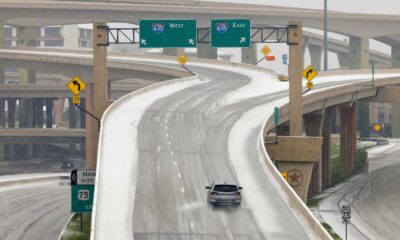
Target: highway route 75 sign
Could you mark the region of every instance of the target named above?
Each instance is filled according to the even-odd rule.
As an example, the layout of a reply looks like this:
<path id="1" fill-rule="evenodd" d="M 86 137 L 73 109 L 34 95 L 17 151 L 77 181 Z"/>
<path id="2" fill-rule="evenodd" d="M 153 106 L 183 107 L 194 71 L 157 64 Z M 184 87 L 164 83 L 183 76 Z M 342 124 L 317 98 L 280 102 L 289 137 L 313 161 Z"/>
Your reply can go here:
<path id="1" fill-rule="evenodd" d="M 71 212 L 78 213 L 83 213 L 92 212 L 93 199 L 94 193 L 94 188 L 96 172 L 95 170 L 76 170 L 76 169 L 71 172 Z"/>

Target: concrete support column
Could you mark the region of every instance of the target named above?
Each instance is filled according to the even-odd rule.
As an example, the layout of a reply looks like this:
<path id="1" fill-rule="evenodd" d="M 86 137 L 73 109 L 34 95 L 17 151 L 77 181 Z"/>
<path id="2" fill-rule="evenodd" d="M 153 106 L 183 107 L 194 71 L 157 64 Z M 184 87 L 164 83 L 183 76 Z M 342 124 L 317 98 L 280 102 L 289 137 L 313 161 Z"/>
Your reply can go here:
<path id="1" fill-rule="evenodd" d="M 218 57 L 217 55 L 218 49 L 216 48 L 212 48 L 211 49 L 210 44 L 206 43 L 198 43 L 197 46 L 197 58 L 210 59 L 215 59 L 215 61 Z"/>
<path id="2" fill-rule="evenodd" d="M 50 98 L 46 98 L 45 100 L 46 110 L 46 128 L 52 128 L 53 126 L 53 114 L 54 104 L 54 100 Z"/>
<path id="3" fill-rule="evenodd" d="M 63 117 L 64 104 L 65 100 L 64 98 L 59 98 L 55 100 L 54 101 L 54 121 L 56 125 L 57 128 L 61 126 L 62 125 Z"/>
<path id="4" fill-rule="evenodd" d="M 391 62 L 392 68 L 400 68 L 400 45 L 396 46 L 391 46 Z"/>
<path id="5" fill-rule="evenodd" d="M 90 117 L 86 117 L 85 120 L 86 130 L 85 153 L 86 159 L 85 164 L 85 168 L 95 168 L 96 164 L 97 145 L 98 135 L 98 124 L 94 118 Z M 90 112 L 94 112 L 94 104 L 93 87 L 93 83 L 87 83 L 86 88 L 86 110 Z"/>
<path id="6" fill-rule="evenodd" d="M 8 114 L 8 128 L 15 128 L 16 122 L 16 99 L 9 99 L 7 100 Z M 15 158 L 14 144 L 7 144 L 6 147 L 8 150 L 8 159 L 10 160 L 14 160 Z"/>
<path id="7" fill-rule="evenodd" d="M 86 125 L 85 124 L 86 113 L 84 111 L 80 111 L 80 128 L 85 128 Z M 80 106 L 85 109 L 86 109 L 86 98 L 81 98 L 81 102 Z"/>
<path id="8" fill-rule="evenodd" d="M 4 43 L 4 39 L 5 35 L 4 32 L 4 21 L 0 21 L 0 47 L 3 47 Z M 0 84 L 4 84 L 5 80 L 5 70 L 3 62 L 0 61 Z"/>
<path id="9" fill-rule="evenodd" d="M 92 78 L 93 85 L 88 87 L 86 96 L 87 106 L 86 105 L 88 111 L 93 113 L 100 120 L 104 112 L 109 105 L 107 95 L 107 47 L 102 46 L 98 46 L 98 43 L 104 43 L 106 40 L 107 32 L 103 29 L 98 29 L 98 26 L 106 26 L 106 23 L 94 22 L 93 27 L 94 32 L 93 37 L 93 80 Z M 86 167 L 91 168 L 96 168 L 97 156 L 97 148 L 99 133 L 98 124 L 96 120 L 92 118 L 85 118 L 90 121 L 86 121 Z M 92 93 L 89 88 L 93 89 Z M 90 104 L 88 103 L 90 98 Z"/>
<path id="10" fill-rule="evenodd" d="M 5 118 L 5 99 L 1 98 L 0 99 L 0 128 L 5 128 L 6 119 Z"/>
<path id="11" fill-rule="evenodd" d="M 302 82 L 303 60 L 302 33 L 302 22 L 298 21 L 290 21 L 289 24 L 299 26 L 296 28 L 289 28 L 289 42 L 293 43 L 297 43 L 297 45 L 290 45 L 289 48 L 289 109 L 289 114 L 290 136 L 301 136 L 303 131 L 302 114 L 303 116 L 302 93 Z"/>
<path id="12" fill-rule="evenodd" d="M 36 36 L 35 32 L 36 28 L 34 27 L 18 27 L 17 30 L 17 46 L 21 46 L 34 47 L 36 46 Z M 22 83 L 36 83 L 36 74 L 34 69 L 30 69 L 22 68 L 24 69 L 19 69 L 19 82 Z"/>
<path id="13" fill-rule="evenodd" d="M 7 100 L 8 114 L 8 128 L 15 128 L 16 118 L 16 99 L 9 99 Z"/>
<path id="14" fill-rule="evenodd" d="M 391 113 L 391 120 L 390 118 L 391 124 L 391 134 L 393 138 L 400 138 L 400 104 L 392 104 Z"/>
<path id="15" fill-rule="evenodd" d="M 356 157 L 357 137 L 357 106 L 355 102 L 352 106 L 340 106 L 341 129 L 340 138 L 341 158 L 342 174 L 345 178 L 351 175 L 353 170 Z"/>
<path id="16" fill-rule="evenodd" d="M 0 128 L 5 128 L 5 100 L 1 98 L 0 99 Z M 0 161 L 4 161 L 5 160 L 4 143 L 0 143 Z"/>
<path id="17" fill-rule="evenodd" d="M 256 64 L 258 60 L 257 57 L 257 43 L 251 43 L 251 47 L 249 48 L 242 48 L 241 51 L 241 62 L 249 64 L 254 65 Z"/>
<path id="18" fill-rule="evenodd" d="M 35 99 L 36 111 L 36 127 L 39 128 L 43 128 L 44 120 L 43 102 L 44 101 L 41 97 L 40 99 Z"/>
<path id="19" fill-rule="evenodd" d="M 319 46 L 310 44 L 308 47 L 310 55 L 311 61 L 311 65 L 318 71 L 322 70 L 321 69 L 322 52 L 322 46 Z"/>
<path id="20" fill-rule="evenodd" d="M 370 135 L 370 124 L 369 111 L 370 113 L 369 105 L 370 103 L 366 101 L 358 101 L 357 106 L 357 126 L 360 133 L 360 137 L 363 138 L 368 138 Z"/>
<path id="21" fill-rule="evenodd" d="M 347 53 L 337 53 L 338 58 L 340 67 L 342 69 L 349 69 L 349 54 Z"/>
<path id="22" fill-rule="evenodd" d="M 68 100 L 69 106 L 68 104 L 69 120 L 69 128 L 76 128 L 76 108 L 73 103 L 72 100 L 72 98 L 69 98 Z"/>
<path id="23" fill-rule="evenodd" d="M 163 51 L 163 55 L 170 56 L 178 56 L 184 54 L 185 54 L 185 49 L 183 48 L 164 48 Z"/>
<path id="24" fill-rule="evenodd" d="M 322 191 L 331 185 L 331 171 L 330 156 L 331 134 L 331 124 L 333 113 L 335 113 L 336 109 L 332 107 L 330 107 L 325 110 L 325 114 L 322 129 L 322 136 L 323 138 L 321 156 L 321 161 L 322 185 Z"/>
<path id="25" fill-rule="evenodd" d="M 392 104 L 391 117 L 390 122 L 391 120 L 391 136 L 394 138 L 400 138 L 400 104 Z M 400 45 L 398 46 L 392 46 L 391 49 L 391 56 L 392 68 L 400 68 Z"/>
<path id="26" fill-rule="evenodd" d="M 304 115 L 304 119 L 305 131 L 307 136 L 313 136 L 318 137 L 322 135 L 322 126 L 324 118 L 324 115 L 321 113 L 312 113 Z M 310 197 L 321 192 L 322 191 L 321 164 L 321 158 L 318 158 L 316 162 L 314 164 L 311 176 L 309 189 L 308 194 L 309 198 Z"/>
<path id="27" fill-rule="evenodd" d="M 369 39 L 367 38 L 354 37 L 350 37 L 350 46 L 349 65 L 350 69 L 365 69 L 369 68 Z"/>

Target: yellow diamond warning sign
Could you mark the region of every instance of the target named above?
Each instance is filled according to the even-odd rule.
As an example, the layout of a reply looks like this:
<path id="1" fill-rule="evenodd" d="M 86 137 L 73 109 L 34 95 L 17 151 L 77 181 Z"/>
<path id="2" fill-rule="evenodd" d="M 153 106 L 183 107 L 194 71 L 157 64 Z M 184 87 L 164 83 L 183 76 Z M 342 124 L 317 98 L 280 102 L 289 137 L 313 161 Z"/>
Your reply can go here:
<path id="1" fill-rule="evenodd" d="M 76 76 L 71 79 L 71 80 L 67 85 L 67 86 L 71 91 L 74 95 L 79 95 L 79 94 L 85 87 L 86 86 L 84 82 L 77 76 Z"/>
<path id="2" fill-rule="evenodd" d="M 382 128 L 381 124 L 377 123 L 378 124 L 375 124 L 373 128 L 374 128 L 375 132 L 379 132 L 383 129 Z"/>
<path id="3" fill-rule="evenodd" d="M 305 79 L 306 78 L 308 81 L 312 81 L 318 74 L 318 72 L 310 65 L 303 71 L 303 75 Z"/>
<path id="4" fill-rule="evenodd" d="M 261 50 L 261 51 L 266 57 L 271 51 L 271 50 L 266 44 Z"/>
<path id="5" fill-rule="evenodd" d="M 313 84 L 310 80 L 309 82 L 307 82 L 306 86 L 308 89 L 312 89 L 313 88 Z"/>

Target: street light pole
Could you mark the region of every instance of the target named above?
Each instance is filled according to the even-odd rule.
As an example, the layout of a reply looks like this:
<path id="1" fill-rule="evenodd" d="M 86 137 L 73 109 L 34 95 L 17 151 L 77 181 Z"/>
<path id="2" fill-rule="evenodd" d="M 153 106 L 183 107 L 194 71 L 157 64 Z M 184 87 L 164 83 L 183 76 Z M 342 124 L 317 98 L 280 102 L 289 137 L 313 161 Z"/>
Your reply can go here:
<path id="1" fill-rule="evenodd" d="M 328 50 L 327 33 L 327 0 L 324 0 L 324 69 L 322 70 L 327 71 L 328 69 Z"/>

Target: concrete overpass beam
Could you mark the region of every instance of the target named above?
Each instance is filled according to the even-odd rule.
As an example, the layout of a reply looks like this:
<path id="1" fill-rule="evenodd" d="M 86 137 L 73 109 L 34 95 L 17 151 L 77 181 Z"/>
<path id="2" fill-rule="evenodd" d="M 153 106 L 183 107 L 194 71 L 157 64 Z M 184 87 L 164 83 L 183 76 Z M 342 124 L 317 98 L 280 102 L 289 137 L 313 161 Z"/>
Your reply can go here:
<path id="1" fill-rule="evenodd" d="M 197 46 L 197 58 L 209 59 L 213 59 L 215 60 L 219 57 L 217 55 L 218 49 L 216 48 L 211 48 L 209 43 L 198 43 Z"/>
<path id="2" fill-rule="evenodd" d="M 318 71 L 322 70 L 321 69 L 322 51 L 322 46 L 320 46 L 309 44 L 308 47 L 311 59 L 311 65 Z"/>
<path id="3" fill-rule="evenodd" d="M 178 56 L 184 54 L 185 54 L 185 49 L 183 48 L 164 48 L 163 51 L 163 55 L 170 56 Z"/>
<path id="4" fill-rule="evenodd" d="M 341 129 L 340 138 L 340 147 L 341 151 L 340 151 L 342 171 L 342 176 L 347 177 L 351 176 L 353 170 L 356 157 L 357 137 L 357 104 L 353 102 L 352 106 L 345 106 L 347 105 L 340 106 Z"/>
<path id="5" fill-rule="evenodd" d="M 350 43 L 349 48 L 350 46 L 349 65 L 350 69 L 365 69 L 369 68 L 369 39 L 367 38 L 354 37 L 350 37 Z"/>
<path id="6" fill-rule="evenodd" d="M 337 53 L 338 58 L 340 67 L 342 69 L 349 69 L 349 54 L 347 53 Z"/>
<path id="7" fill-rule="evenodd" d="M 249 48 L 242 48 L 241 51 L 241 62 L 249 64 L 254 65 L 256 64 L 258 59 L 257 58 L 257 43 L 251 43 L 251 47 Z"/>

